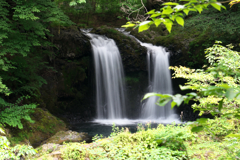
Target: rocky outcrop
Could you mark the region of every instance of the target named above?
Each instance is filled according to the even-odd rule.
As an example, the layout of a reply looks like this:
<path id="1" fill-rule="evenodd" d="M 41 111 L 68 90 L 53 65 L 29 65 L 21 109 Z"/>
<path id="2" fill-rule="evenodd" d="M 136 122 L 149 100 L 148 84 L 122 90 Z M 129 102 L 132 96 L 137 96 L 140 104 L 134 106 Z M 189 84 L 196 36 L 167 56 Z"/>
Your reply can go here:
<path id="1" fill-rule="evenodd" d="M 73 131 L 69 130 L 67 131 L 60 131 L 58 132 L 53 136 L 44 142 L 43 143 L 47 144 L 51 143 L 58 144 L 63 144 L 64 142 L 68 143 L 66 142 L 82 142 L 84 141 L 88 143 L 92 141 L 92 137 L 91 137 L 86 133 L 82 132 L 80 133 Z"/>

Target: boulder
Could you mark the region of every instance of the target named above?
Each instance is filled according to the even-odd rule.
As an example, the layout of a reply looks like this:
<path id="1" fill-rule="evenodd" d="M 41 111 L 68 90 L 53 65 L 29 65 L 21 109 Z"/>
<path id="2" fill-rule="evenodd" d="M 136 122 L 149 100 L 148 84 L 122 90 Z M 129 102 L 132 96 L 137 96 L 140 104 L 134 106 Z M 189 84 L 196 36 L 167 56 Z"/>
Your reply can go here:
<path id="1" fill-rule="evenodd" d="M 49 143 L 59 144 L 63 144 L 63 142 L 81 142 L 85 141 L 86 142 L 90 142 L 92 141 L 90 136 L 86 133 L 82 132 L 80 133 L 73 131 L 69 130 L 67 131 L 60 131 L 58 132 L 53 136 L 44 142 L 44 143 L 48 144 Z"/>

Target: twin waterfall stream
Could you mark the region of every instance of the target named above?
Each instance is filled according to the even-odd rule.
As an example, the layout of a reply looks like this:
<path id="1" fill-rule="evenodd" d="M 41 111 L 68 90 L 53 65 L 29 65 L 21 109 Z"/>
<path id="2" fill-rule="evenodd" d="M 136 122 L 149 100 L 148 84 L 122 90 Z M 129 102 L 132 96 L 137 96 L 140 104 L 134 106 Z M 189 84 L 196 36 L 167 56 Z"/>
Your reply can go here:
<path id="1" fill-rule="evenodd" d="M 163 107 L 158 106 L 156 105 L 157 97 L 150 97 L 138 108 L 141 109 L 141 114 L 137 120 L 131 120 L 127 119 L 126 115 L 127 109 L 125 103 L 125 89 L 124 74 L 121 56 L 117 46 L 113 39 L 110 39 L 104 36 L 90 33 L 83 31 L 87 36 L 91 38 L 90 42 L 92 47 L 94 62 L 95 71 L 96 95 L 97 118 L 96 118 L 95 122 L 99 123 L 110 124 L 114 123 L 117 124 L 126 124 L 142 122 L 153 121 L 159 123 L 166 123 L 177 122 L 179 121 L 171 108 L 170 103 Z M 149 83 L 148 92 L 153 92 L 165 94 L 171 94 L 172 90 L 171 77 L 169 69 L 169 53 L 162 47 L 140 42 L 140 41 L 123 30 L 117 29 L 126 35 L 134 38 L 143 46 L 147 48 L 148 79 Z"/>

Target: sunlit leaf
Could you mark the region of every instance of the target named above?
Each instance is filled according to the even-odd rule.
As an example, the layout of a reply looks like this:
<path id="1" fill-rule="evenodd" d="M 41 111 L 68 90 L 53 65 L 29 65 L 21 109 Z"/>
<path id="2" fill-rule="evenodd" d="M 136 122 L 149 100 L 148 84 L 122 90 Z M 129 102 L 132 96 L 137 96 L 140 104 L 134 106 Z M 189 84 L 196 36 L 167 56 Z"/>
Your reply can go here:
<path id="1" fill-rule="evenodd" d="M 189 10 L 187 9 L 183 9 L 183 11 L 187 16 L 189 12 Z"/>
<path id="2" fill-rule="evenodd" d="M 211 3 L 212 6 L 216 9 L 220 11 L 221 11 L 221 3 Z"/>
<path id="3" fill-rule="evenodd" d="M 149 93 L 145 94 L 142 100 L 142 101 L 150 97 L 155 96 L 158 94 L 156 93 Z"/>
<path id="4" fill-rule="evenodd" d="M 69 3 L 69 6 L 74 6 L 78 4 L 74 1 L 73 1 Z"/>
<path id="5" fill-rule="evenodd" d="M 200 13 L 201 13 L 203 9 L 202 8 L 200 5 L 196 5 L 198 6 L 195 6 L 195 9 Z"/>
<path id="6" fill-rule="evenodd" d="M 177 18 L 176 16 L 176 19 L 177 23 L 183 26 L 184 26 L 184 22 L 183 18 L 178 16 Z"/>
<path id="7" fill-rule="evenodd" d="M 173 101 L 171 103 L 171 108 L 173 108 L 177 103 Z"/>
<path id="8" fill-rule="evenodd" d="M 162 97 L 172 97 L 169 95 L 165 94 L 165 95 L 157 93 L 149 93 L 145 94 L 142 100 L 142 101 L 148 98 L 153 96 Z"/>
<path id="9" fill-rule="evenodd" d="M 154 22 L 157 28 L 163 21 L 162 19 L 157 19 L 155 20 L 154 21 Z"/>
<path id="10" fill-rule="evenodd" d="M 161 13 L 154 13 L 156 14 L 152 14 L 151 17 L 152 18 L 157 17 L 161 15 Z"/>
<path id="11" fill-rule="evenodd" d="M 131 23 L 129 24 L 123 25 L 120 27 L 126 27 L 124 28 L 130 27 L 134 27 L 136 25 Z"/>
<path id="12" fill-rule="evenodd" d="M 170 2 L 166 2 L 168 3 L 163 3 L 163 5 L 180 5 L 178 3 Z"/>
<path id="13" fill-rule="evenodd" d="M 162 13 L 163 14 L 171 14 L 173 11 L 173 9 L 169 8 L 165 9 L 164 9 Z"/>
<path id="14" fill-rule="evenodd" d="M 173 97 L 173 101 L 176 102 L 177 105 L 180 106 L 184 99 L 182 95 L 178 94 L 174 96 Z"/>
<path id="15" fill-rule="evenodd" d="M 178 11 L 184 9 L 186 7 L 183 5 L 178 5 L 173 8 Z"/>
<path id="16" fill-rule="evenodd" d="M 230 134 L 225 137 L 234 137 L 240 139 L 240 134 Z"/>
<path id="17" fill-rule="evenodd" d="M 139 24 L 139 26 L 138 31 L 141 32 L 145 30 L 149 29 L 150 25 L 148 25 L 152 23 L 152 21 L 145 21 Z"/>
<path id="18" fill-rule="evenodd" d="M 152 10 L 146 13 L 147 14 L 154 14 L 155 13 L 155 9 Z"/>

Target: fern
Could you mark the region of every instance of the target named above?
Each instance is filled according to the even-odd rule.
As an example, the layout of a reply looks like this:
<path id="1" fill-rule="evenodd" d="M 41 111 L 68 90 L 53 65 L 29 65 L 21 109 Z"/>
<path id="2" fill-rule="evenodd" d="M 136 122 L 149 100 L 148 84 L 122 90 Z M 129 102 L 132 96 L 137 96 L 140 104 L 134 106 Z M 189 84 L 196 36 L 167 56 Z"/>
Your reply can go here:
<path id="1" fill-rule="evenodd" d="M 28 96 L 18 98 L 15 104 L 9 103 L 4 100 L 5 99 L 0 98 L 0 123 L 3 124 L 7 124 L 13 127 L 17 127 L 22 130 L 23 126 L 21 122 L 21 119 L 24 119 L 32 123 L 35 122 L 30 118 L 29 113 L 30 113 L 34 110 L 33 109 L 37 107 L 37 104 L 25 104 L 20 106 L 19 104 L 21 104 L 24 98 L 31 98 Z"/>

